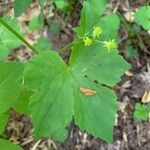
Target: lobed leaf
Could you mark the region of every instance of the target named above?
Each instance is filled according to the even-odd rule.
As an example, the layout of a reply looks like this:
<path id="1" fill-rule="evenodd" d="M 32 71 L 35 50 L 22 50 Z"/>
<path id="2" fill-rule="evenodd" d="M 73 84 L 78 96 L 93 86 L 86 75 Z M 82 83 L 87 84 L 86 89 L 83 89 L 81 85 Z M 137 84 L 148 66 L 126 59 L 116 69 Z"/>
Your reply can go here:
<path id="1" fill-rule="evenodd" d="M 71 83 L 71 79 L 70 74 L 69 74 L 67 65 L 64 62 L 58 55 L 57 53 L 53 52 L 49 51 L 51 52 L 44 52 L 32 59 L 27 66 L 27 68 L 25 72 L 25 83 L 32 89 L 36 89 L 36 91 L 31 98 L 31 100 L 30 107 L 32 111 L 33 125 L 34 125 L 36 138 L 45 137 L 47 137 L 55 139 L 60 141 L 64 141 L 67 136 L 67 130 L 65 129 L 71 121 L 73 113 L 73 89 Z"/>
<path id="2" fill-rule="evenodd" d="M 122 58 L 115 53 L 111 57 L 105 50 L 97 51 L 100 49 L 96 46 L 94 50 L 89 49 L 93 52 L 97 52 L 97 57 L 93 57 L 93 55 L 88 55 L 88 48 L 86 54 L 84 49 L 77 47 L 73 48 L 78 52 L 82 50 L 84 52 L 76 53 L 76 59 L 74 55 L 74 60 L 71 61 L 70 67 L 66 65 L 60 57 L 54 52 L 45 52 L 41 53 L 30 61 L 27 66 L 25 72 L 25 83 L 30 89 L 34 89 L 36 91 L 31 98 L 30 106 L 32 113 L 33 122 L 35 130 L 36 138 L 44 137 L 42 136 L 52 138 L 56 140 L 63 141 L 67 136 L 67 132 L 65 128 L 68 126 L 71 121 L 73 115 L 75 116 L 75 120 L 77 124 L 81 129 L 86 131 L 109 142 L 112 142 L 113 123 L 115 118 L 115 113 L 117 109 L 116 98 L 113 92 L 109 89 L 93 82 L 93 80 L 88 77 L 93 77 L 93 79 L 98 79 L 105 83 L 104 80 L 110 85 L 114 85 L 116 81 L 118 81 L 120 77 L 127 68 L 128 70 L 128 66 Z M 101 60 L 102 69 L 94 68 L 92 65 L 94 59 L 95 63 L 99 63 L 100 58 L 102 59 L 102 56 L 106 56 L 106 59 Z M 85 94 L 81 91 L 81 87 L 95 91 L 94 93 L 89 95 Z M 115 67 L 105 68 L 113 63 Z M 118 75 L 113 75 L 114 69 Z M 83 71 L 85 67 L 87 68 L 86 73 Z M 112 76 L 109 80 L 109 78 L 111 72 Z M 116 67 L 122 67 L 122 69 L 119 68 Z M 114 68 L 118 68 L 116 70 Z"/>
<path id="3" fill-rule="evenodd" d="M 95 94 L 91 96 L 87 96 L 80 92 L 79 91 L 78 89 L 76 90 L 74 95 L 75 107 L 75 112 L 74 116 L 75 118 L 75 122 L 79 127 L 81 130 L 86 131 L 91 134 L 104 140 L 110 143 L 112 143 L 113 127 L 113 126 L 115 119 L 115 114 L 117 110 L 117 100 L 116 102 L 117 97 L 115 95 L 113 91 L 105 87 L 98 85 L 95 83 L 93 83 L 85 79 L 84 83 L 83 80 L 83 79 L 79 81 L 79 85 L 77 86 L 87 87 L 97 92 Z"/>
<path id="4" fill-rule="evenodd" d="M 69 63 L 70 63 L 70 67 L 74 69 L 75 74 L 79 74 L 80 73 L 82 77 L 86 76 L 87 77 L 91 80 L 93 81 L 95 80 L 99 82 L 100 84 L 104 84 L 109 86 L 113 86 L 122 79 L 119 77 L 122 76 L 125 70 L 127 70 L 131 67 L 125 61 L 122 56 L 119 56 L 117 50 L 116 52 L 108 53 L 106 49 L 100 44 L 95 42 L 94 44 L 89 47 L 85 47 L 82 41 L 80 40 L 78 40 L 74 47 L 73 46 L 71 57 Z"/>
<path id="5" fill-rule="evenodd" d="M 108 142 L 112 142 L 113 130 L 113 125 L 115 118 L 115 114 L 117 110 L 117 105 L 115 93 L 110 89 L 118 82 L 119 82 L 124 72 L 130 68 L 130 65 L 115 51 L 109 53 L 102 45 L 95 40 L 89 46 L 85 46 L 81 38 L 74 41 L 74 45 L 72 49 L 71 57 L 69 61 L 69 65 L 66 65 L 65 63 L 55 52 L 49 51 L 42 52 L 37 56 L 30 60 L 26 67 L 24 77 L 25 75 L 25 85 L 31 90 L 35 91 L 30 100 L 30 106 L 36 138 L 47 137 L 62 141 L 67 137 L 67 132 L 66 128 L 69 124 L 74 116 L 76 124 L 82 129 L 95 136 L 103 139 Z M 106 6 L 106 1 L 102 0 L 103 1 L 97 0 L 96 1 L 88 0 L 83 3 L 83 11 L 81 17 L 81 22 L 79 27 L 76 31 L 79 36 L 84 36 L 92 32 L 94 26 L 101 26 L 105 35 L 99 37 L 106 41 L 108 38 L 117 39 L 117 32 L 119 25 L 119 19 L 115 14 L 111 14 L 100 18 L 100 17 Z"/>

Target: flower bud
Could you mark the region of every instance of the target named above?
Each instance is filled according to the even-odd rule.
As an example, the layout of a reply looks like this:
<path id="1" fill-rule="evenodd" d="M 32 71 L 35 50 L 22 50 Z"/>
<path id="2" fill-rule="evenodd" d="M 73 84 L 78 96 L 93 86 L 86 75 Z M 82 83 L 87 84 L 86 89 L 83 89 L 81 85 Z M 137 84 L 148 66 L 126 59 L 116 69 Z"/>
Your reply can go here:
<path id="1" fill-rule="evenodd" d="M 108 49 L 108 53 L 109 52 L 113 50 L 117 49 L 117 44 L 114 39 L 113 40 L 105 41 L 103 42 L 105 47 Z"/>

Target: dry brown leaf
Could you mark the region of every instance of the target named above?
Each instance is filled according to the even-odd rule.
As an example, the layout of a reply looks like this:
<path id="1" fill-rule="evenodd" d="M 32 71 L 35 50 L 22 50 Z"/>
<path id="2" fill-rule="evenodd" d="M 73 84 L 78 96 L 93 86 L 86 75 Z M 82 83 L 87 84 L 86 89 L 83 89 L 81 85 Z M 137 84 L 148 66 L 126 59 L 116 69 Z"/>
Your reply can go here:
<path id="1" fill-rule="evenodd" d="M 125 74 L 130 77 L 132 77 L 134 74 L 132 72 L 128 71 L 126 71 Z"/>
<path id="2" fill-rule="evenodd" d="M 150 91 L 145 91 L 144 95 L 143 96 L 141 101 L 143 102 L 141 103 L 146 103 L 150 102 Z"/>
<path id="3" fill-rule="evenodd" d="M 124 16 L 127 21 L 133 23 L 135 21 L 134 12 L 130 11 L 129 11 L 125 13 Z"/>
<path id="4" fill-rule="evenodd" d="M 80 93 L 81 91 L 84 95 L 89 96 L 91 96 L 97 93 L 96 92 L 96 91 L 90 89 L 84 88 L 80 88 Z"/>

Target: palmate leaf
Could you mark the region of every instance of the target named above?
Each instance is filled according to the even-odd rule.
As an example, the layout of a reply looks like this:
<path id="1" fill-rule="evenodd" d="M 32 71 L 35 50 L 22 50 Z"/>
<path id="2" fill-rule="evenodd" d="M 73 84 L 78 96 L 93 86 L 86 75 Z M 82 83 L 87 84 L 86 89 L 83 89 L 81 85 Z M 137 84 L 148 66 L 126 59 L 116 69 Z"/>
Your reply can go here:
<path id="1" fill-rule="evenodd" d="M 129 66 L 125 62 L 116 52 L 112 56 L 107 53 L 107 57 L 104 49 L 95 48 L 95 51 L 99 57 L 99 60 L 95 60 L 94 56 L 89 56 L 95 62 L 89 61 L 88 53 L 80 53 L 82 57 L 76 56 L 77 63 L 73 58 L 70 61 L 70 67 L 66 65 L 60 57 L 54 52 L 44 52 L 40 54 L 31 60 L 27 66 L 25 73 L 25 84 L 31 89 L 37 90 L 36 91 L 31 98 L 30 108 L 32 112 L 33 124 L 34 124 L 36 137 L 39 138 L 43 136 L 53 138 L 53 139 L 62 141 L 66 138 L 67 134 L 66 128 L 71 121 L 73 115 L 75 116 L 75 120 L 77 124 L 82 130 L 86 130 L 90 133 L 107 141 L 112 143 L 112 138 L 113 124 L 115 117 L 115 113 L 117 109 L 116 98 L 113 92 L 109 89 L 93 82 L 92 78 L 94 78 L 104 84 L 111 82 L 107 85 L 114 85 L 116 81 L 119 81 L 120 77 L 123 73 L 123 71 L 127 70 Z M 87 96 L 80 91 L 80 88 L 85 88 L 95 90 L 96 94 L 89 96 Z M 94 69 L 93 62 L 96 65 L 104 61 L 105 59 L 107 63 L 101 64 L 101 67 Z M 103 72 L 109 74 L 110 78 L 108 82 L 104 82 L 108 79 L 108 74 L 105 79 Z M 77 50 L 76 54 L 79 52 L 77 49 L 84 51 L 83 47 L 73 47 Z M 105 57 L 101 57 L 101 53 L 104 53 L 106 57 L 102 60 Z M 112 66 L 113 62 L 113 67 L 105 68 L 110 65 Z M 83 71 L 86 66 L 86 72 Z M 92 71 L 94 71 L 93 76 L 92 75 Z M 112 76 L 110 76 L 111 72 Z"/>
<path id="2" fill-rule="evenodd" d="M 68 70 L 68 67 L 60 57 L 54 52 L 43 52 L 38 56 L 32 59 L 29 63 L 26 70 L 25 75 L 25 84 L 26 84 L 32 89 L 38 90 L 32 95 L 31 100 L 30 106 L 32 113 L 33 123 L 35 130 L 36 137 L 39 138 L 43 136 L 48 137 L 50 137 L 57 140 L 62 141 L 66 138 L 67 134 L 67 130 L 65 128 L 71 121 L 71 120 L 73 113 L 73 89 L 71 79 L 71 77 Z"/>
<path id="3" fill-rule="evenodd" d="M 22 75 L 23 69 L 23 65 L 20 63 L 12 62 L 8 62 L 10 63 L 0 63 L 0 114 L 6 112 L 9 108 L 13 106 L 19 96 L 21 89 L 21 80 L 20 76 Z"/>
<path id="4" fill-rule="evenodd" d="M 113 129 L 113 125 L 115 118 L 115 113 L 117 110 L 116 97 L 114 93 L 110 88 L 120 81 L 120 77 L 123 75 L 124 71 L 128 70 L 130 67 L 121 56 L 119 56 L 117 50 L 108 54 L 107 50 L 100 44 L 93 40 L 93 44 L 88 47 L 84 46 L 82 39 L 75 40 L 70 60 L 69 61 L 69 65 L 66 65 L 62 59 L 56 53 L 51 51 L 42 53 L 30 60 L 26 67 L 24 76 L 25 80 L 25 84 L 30 90 L 34 90 L 35 92 L 30 100 L 30 106 L 36 138 L 47 137 L 62 141 L 67 137 L 67 131 L 66 129 L 74 115 L 75 122 L 80 128 L 82 130 L 87 132 L 108 142 L 112 142 Z M 95 1 L 87 0 L 84 4 L 82 13 L 80 26 L 76 30 L 79 36 L 87 35 L 95 26 L 101 26 L 104 31 L 103 40 L 107 40 L 109 38 L 117 39 L 117 31 L 119 24 L 119 20 L 117 16 L 113 14 L 99 18 L 106 6 L 106 2 L 98 0 Z M 112 22 L 116 20 L 116 24 Z"/>

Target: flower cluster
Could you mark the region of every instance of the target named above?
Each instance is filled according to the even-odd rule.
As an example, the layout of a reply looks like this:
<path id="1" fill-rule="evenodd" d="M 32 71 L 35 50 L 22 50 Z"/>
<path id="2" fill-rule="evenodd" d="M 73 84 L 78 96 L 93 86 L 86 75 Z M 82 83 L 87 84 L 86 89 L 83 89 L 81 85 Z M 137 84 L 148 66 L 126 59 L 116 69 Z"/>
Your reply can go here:
<path id="1" fill-rule="evenodd" d="M 105 41 L 103 42 L 104 44 L 104 48 L 105 46 L 108 50 L 108 52 L 113 51 L 111 50 L 116 50 L 117 48 L 117 44 L 114 39 L 112 40 Z"/>
<path id="2" fill-rule="evenodd" d="M 86 46 L 90 46 L 92 43 L 92 39 L 87 36 L 83 38 L 84 45 Z"/>
<path id="3" fill-rule="evenodd" d="M 101 36 L 102 32 L 103 32 L 101 27 L 94 27 L 91 35 L 87 36 L 84 37 L 83 40 L 85 46 L 89 46 L 92 45 L 93 41 L 96 41 L 103 44 L 103 46 L 107 48 L 108 52 L 110 52 L 117 49 L 117 44 L 115 40 L 114 39 L 106 41 L 99 41 L 95 39 L 98 38 Z"/>
<path id="4" fill-rule="evenodd" d="M 102 33 L 102 28 L 100 27 L 94 27 L 93 33 L 92 34 L 94 38 L 97 37 L 99 37 Z"/>

